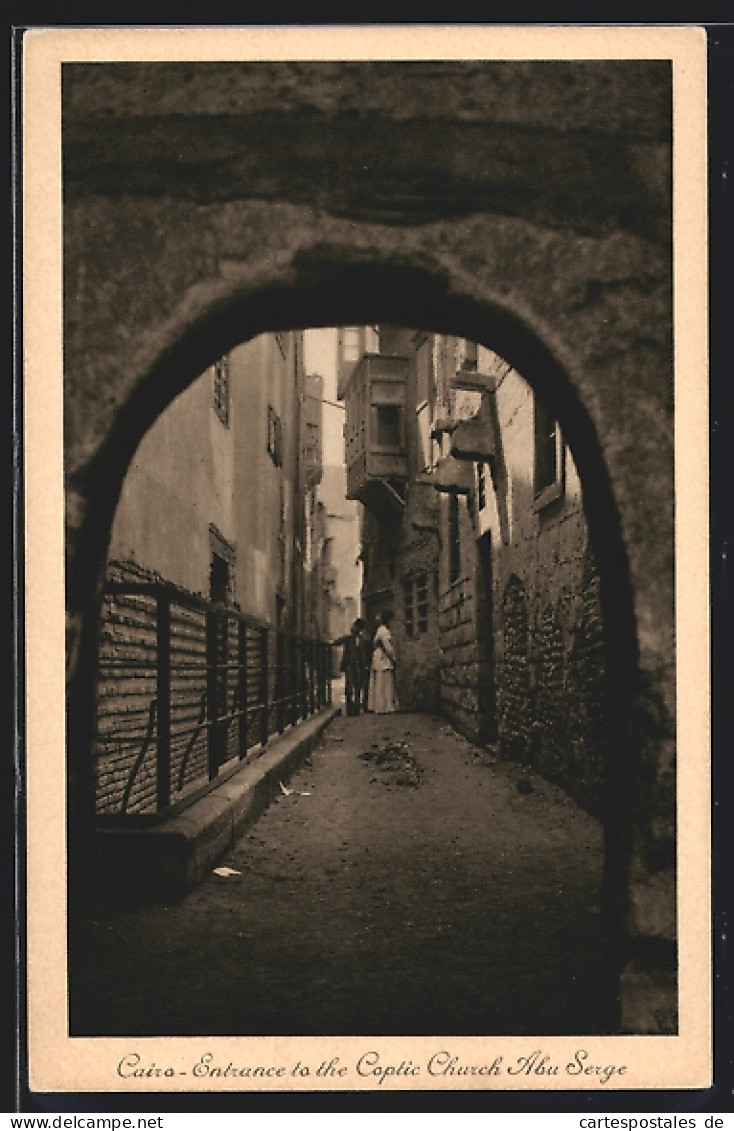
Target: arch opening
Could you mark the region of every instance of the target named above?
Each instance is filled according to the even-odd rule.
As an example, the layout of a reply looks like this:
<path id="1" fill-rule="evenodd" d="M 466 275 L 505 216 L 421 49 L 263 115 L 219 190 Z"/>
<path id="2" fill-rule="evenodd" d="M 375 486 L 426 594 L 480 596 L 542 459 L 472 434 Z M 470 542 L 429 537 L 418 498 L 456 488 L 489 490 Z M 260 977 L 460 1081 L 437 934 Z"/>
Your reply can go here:
<path id="1" fill-rule="evenodd" d="M 433 332 L 473 339 L 501 354 L 543 397 L 560 423 L 584 483 L 584 500 L 588 532 L 601 579 L 608 672 L 615 718 L 627 717 L 636 646 L 627 574 L 610 483 L 594 429 L 565 371 L 546 345 L 505 308 L 482 308 L 479 303 L 434 298 L 435 317 L 428 325 L 440 327 Z M 209 365 L 239 341 L 235 326 L 252 326 L 250 342 L 266 329 L 274 333 L 294 325 L 287 313 L 294 313 L 296 325 L 333 325 L 333 304 L 315 302 L 309 286 L 300 292 L 267 294 L 253 307 L 236 295 L 224 308 L 207 312 L 139 383 L 126 405 L 121 406 L 114 430 L 96 458 L 90 478 L 97 488 L 89 494 L 86 529 L 81 530 L 81 577 L 102 579 L 114 509 L 127 465 L 148 425 Z M 622 881 L 624 812 L 619 800 L 625 789 L 620 783 L 633 777 L 633 764 L 621 744 L 615 749 L 615 761 L 607 766 L 603 808 L 606 821 L 607 909 L 616 931 L 620 930 L 619 890 Z M 341 301 L 335 306 L 349 326 L 360 317 L 389 313 L 392 325 L 418 309 L 431 310 L 430 293 L 438 289 L 432 281 L 422 294 L 413 276 L 412 301 L 399 306 Z M 267 313 L 276 307 L 281 315 L 276 323 Z M 366 280 L 359 274 L 360 294 Z"/>
<path id="2" fill-rule="evenodd" d="M 100 592 L 113 517 L 126 470 L 143 435 L 165 408 L 211 364 L 242 340 L 243 325 L 250 343 L 264 332 L 276 333 L 291 328 L 361 323 L 389 315 L 392 325 L 405 324 L 421 310 L 421 326 L 430 325 L 433 332 L 472 341 L 493 351 L 525 379 L 558 420 L 583 482 L 583 498 L 589 541 L 599 572 L 611 716 L 621 723 L 614 756 L 606 766 L 602 807 L 605 824 L 605 906 L 608 927 L 617 940 L 623 939 L 623 900 L 628 847 L 627 787 L 635 777 L 635 749 L 623 737 L 633 691 L 637 648 L 629 580 L 612 487 L 594 427 L 567 373 L 552 351 L 513 311 L 451 294 L 429 274 L 398 271 L 389 288 L 384 285 L 389 273 L 382 267 L 347 272 L 350 298 L 344 298 L 344 278 L 316 298 L 311 277 L 298 288 L 267 291 L 254 301 L 235 293 L 228 302 L 203 313 L 140 380 L 128 400 L 120 406 L 113 429 L 83 477 L 73 485 L 84 490 L 88 507 L 75 552 L 76 568 L 70 579 L 70 609 L 79 608 L 79 593 Z M 96 662 L 97 606 L 87 602 L 82 644 L 83 664 L 78 662 L 70 696 L 70 726 L 74 734 L 91 738 Z M 82 825 L 79 818 L 85 768 L 70 766 L 70 845 Z M 361 297 L 374 291 L 378 278 L 381 282 L 381 301 Z"/>

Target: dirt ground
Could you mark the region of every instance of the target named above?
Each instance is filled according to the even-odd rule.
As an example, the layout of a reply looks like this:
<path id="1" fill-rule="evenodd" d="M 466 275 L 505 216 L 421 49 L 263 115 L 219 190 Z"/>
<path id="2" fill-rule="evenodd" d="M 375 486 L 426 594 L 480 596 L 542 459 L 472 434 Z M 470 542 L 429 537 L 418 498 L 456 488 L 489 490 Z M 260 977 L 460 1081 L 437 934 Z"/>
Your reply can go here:
<path id="1" fill-rule="evenodd" d="M 596 1034 L 610 1031 L 609 959 L 602 934 L 599 905 L 602 858 L 601 826 L 556 787 L 470 744 L 437 717 L 401 714 L 337 719 L 277 799 L 221 863 L 233 874 L 212 874 L 198 888 L 174 904 L 124 908 L 98 905 L 85 923 L 71 988 L 71 1032 L 75 1035 L 449 1035 Z"/>

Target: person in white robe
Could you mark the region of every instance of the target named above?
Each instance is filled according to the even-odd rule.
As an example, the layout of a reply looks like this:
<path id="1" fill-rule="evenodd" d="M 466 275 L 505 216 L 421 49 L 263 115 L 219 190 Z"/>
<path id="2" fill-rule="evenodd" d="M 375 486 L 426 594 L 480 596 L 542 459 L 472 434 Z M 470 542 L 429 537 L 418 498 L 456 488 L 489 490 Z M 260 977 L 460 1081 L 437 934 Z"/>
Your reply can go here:
<path id="1" fill-rule="evenodd" d="M 383 613 L 374 636 L 368 699 L 368 710 L 380 714 L 393 713 L 399 709 L 395 681 L 395 672 L 396 658 L 390 628 L 391 614 Z"/>

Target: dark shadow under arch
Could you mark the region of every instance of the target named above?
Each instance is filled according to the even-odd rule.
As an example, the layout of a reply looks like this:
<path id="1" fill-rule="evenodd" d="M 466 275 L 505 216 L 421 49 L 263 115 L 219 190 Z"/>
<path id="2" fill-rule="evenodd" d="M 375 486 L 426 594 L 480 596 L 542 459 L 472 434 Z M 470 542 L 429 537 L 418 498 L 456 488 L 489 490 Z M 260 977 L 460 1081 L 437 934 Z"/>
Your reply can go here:
<path id="1" fill-rule="evenodd" d="M 607 776 L 605 879 L 605 901 L 608 923 L 621 944 L 625 865 L 629 844 L 631 789 L 637 771 L 634 745 L 627 733 L 636 683 L 638 656 L 630 576 L 612 485 L 596 431 L 567 373 L 547 343 L 506 305 L 481 301 L 453 290 L 447 274 L 396 257 L 382 262 L 349 256 L 345 250 L 322 248 L 296 258 L 292 283 L 232 293 L 226 300 L 202 312 L 135 387 L 127 401 L 119 409 L 108 437 L 84 471 L 66 484 L 86 501 L 84 518 L 67 563 L 67 607 L 78 632 L 68 690 L 69 794 L 68 798 L 70 893 L 83 873 L 93 821 L 89 779 L 96 676 L 96 639 L 99 597 L 111 527 L 125 473 L 143 435 L 172 400 L 224 352 L 261 333 L 286 329 L 388 322 L 455 334 L 481 343 L 499 353 L 537 390 L 559 421 L 571 449 L 581 478 L 590 540 L 599 571 L 609 670 L 610 709 L 618 727 L 618 738 Z"/>

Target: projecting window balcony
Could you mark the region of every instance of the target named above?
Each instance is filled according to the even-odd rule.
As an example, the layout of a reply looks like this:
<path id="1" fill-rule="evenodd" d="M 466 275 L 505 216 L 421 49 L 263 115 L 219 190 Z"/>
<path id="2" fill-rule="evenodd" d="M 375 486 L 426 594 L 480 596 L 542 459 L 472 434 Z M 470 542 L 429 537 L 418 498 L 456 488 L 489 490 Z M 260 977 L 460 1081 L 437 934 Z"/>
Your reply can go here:
<path id="1" fill-rule="evenodd" d="M 495 397 L 496 383 L 491 375 L 480 373 L 477 369 L 475 352 L 473 361 L 468 364 L 466 359 L 452 381 L 453 388 L 478 398 L 478 403 L 471 415 L 457 421 L 451 432 L 451 453 L 456 459 L 477 462 L 491 463 L 496 455 L 496 435 L 497 429 Z"/>
<path id="2" fill-rule="evenodd" d="M 347 471 L 347 497 L 358 500 L 375 513 L 402 508 L 408 471 L 405 416 L 405 391 L 408 363 L 406 358 L 367 353 L 354 369 L 344 393 L 346 411 L 345 428 L 345 459 Z"/>

